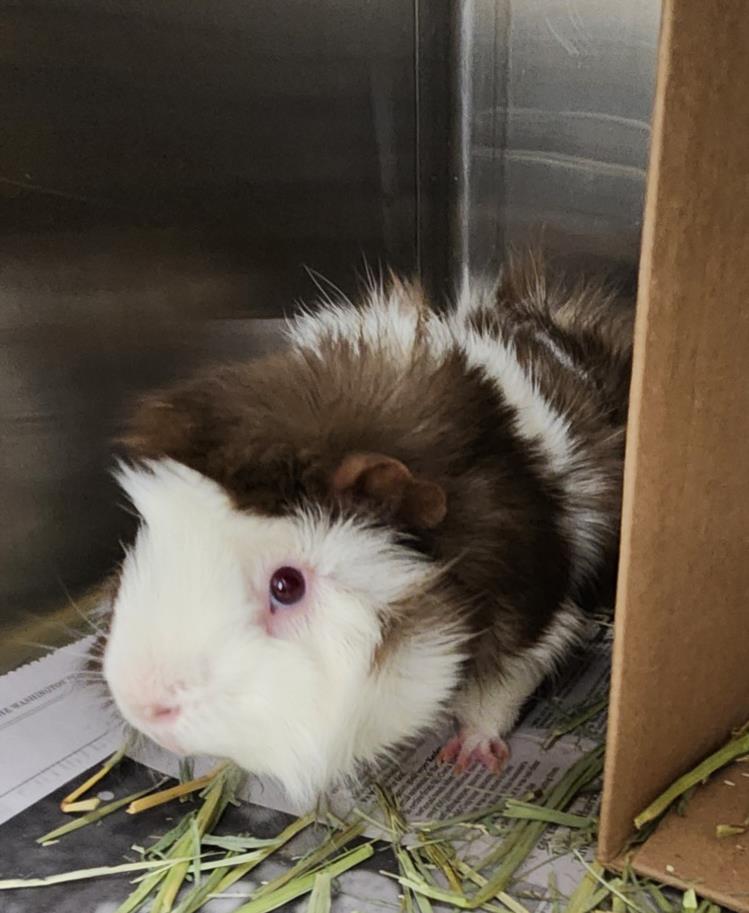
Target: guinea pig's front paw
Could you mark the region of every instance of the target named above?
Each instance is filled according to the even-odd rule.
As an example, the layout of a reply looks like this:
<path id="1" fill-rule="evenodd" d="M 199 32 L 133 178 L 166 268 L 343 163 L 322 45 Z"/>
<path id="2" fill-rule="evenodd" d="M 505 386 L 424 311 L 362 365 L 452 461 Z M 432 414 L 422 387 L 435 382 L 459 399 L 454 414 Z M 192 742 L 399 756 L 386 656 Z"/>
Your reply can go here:
<path id="1" fill-rule="evenodd" d="M 495 775 L 499 775 L 510 756 L 510 751 L 506 743 L 502 738 L 489 736 L 466 726 L 445 744 L 438 756 L 438 761 L 443 764 L 452 764 L 454 772 L 459 775 L 475 764 L 479 764 Z"/>

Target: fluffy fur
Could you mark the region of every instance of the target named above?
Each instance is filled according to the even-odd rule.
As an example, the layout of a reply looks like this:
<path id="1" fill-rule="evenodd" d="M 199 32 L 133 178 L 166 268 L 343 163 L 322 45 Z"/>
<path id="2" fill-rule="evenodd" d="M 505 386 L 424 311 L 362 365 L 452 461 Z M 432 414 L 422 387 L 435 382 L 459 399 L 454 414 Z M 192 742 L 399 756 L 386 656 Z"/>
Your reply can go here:
<path id="1" fill-rule="evenodd" d="M 432 310 L 418 287 L 398 281 L 372 289 L 361 304 L 334 302 L 291 323 L 286 351 L 255 362 L 216 370 L 141 402 L 123 439 L 132 465 L 121 468 L 119 478 L 143 521 L 119 576 L 103 668 L 117 705 L 134 726 L 181 750 L 226 755 L 252 771 L 274 775 L 297 797 L 310 797 L 343 774 L 430 726 L 446 711 L 456 714 L 474 741 L 502 736 L 513 726 L 527 697 L 576 640 L 586 611 L 604 601 L 615 572 L 631 339 L 631 309 L 588 284 L 570 288 L 551 282 L 535 258 L 511 263 L 495 285 L 476 285 L 445 315 Z M 275 569 L 289 565 L 303 569 L 309 585 L 304 604 L 286 614 L 268 615 L 268 582 Z M 387 485 L 404 474 L 446 498 L 447 514 L 437 525 L 423 523 Z M 382 454 L 390 461 L 375 483 L 337 490 L 331 480 L 350 454 Z M 179 703 L 176 720 L 151 724 L 142 708 Z"/>
<path id="2" fill-rule="evenodd" d="M 306 798 L 342 770 L 350 770 L 357 759 L 413 733 L 413 715 L 427 726 L 457 683 L 461 656 L 454 623 L 448 622 L 405 643 L 368 684 L 372 657 L 382 639 L 380 615 L 424 586 L 432 573 L 426 561 L 397 548 L 389 531 L 347 518 L 335 520 L 313 509 L 278 518 L 263 518 L 237 512 L 219 485 L 181 465 L 165 459 L 136 470 L 122 467 L 118 478 L 144 521 L 134 546 L 124 560 L 103 670 L 118 705 L 132 726 L 144 728 L 140 707 L 179 699 L 183 711 L 169 731 L 167 744 L 181 751 L 226 755 L 252 771 L 278 776 L 292 795 Z M 268 636 L 261 623 L 268 578 L 276 567 L 291 563 L 314 569 L 314 592 L 310 603 L 281 636 Z M 374 564 L 382 572 L 374 579 L 368 571 Z M 149 733 L 163 742 L 159 727 Z"/>

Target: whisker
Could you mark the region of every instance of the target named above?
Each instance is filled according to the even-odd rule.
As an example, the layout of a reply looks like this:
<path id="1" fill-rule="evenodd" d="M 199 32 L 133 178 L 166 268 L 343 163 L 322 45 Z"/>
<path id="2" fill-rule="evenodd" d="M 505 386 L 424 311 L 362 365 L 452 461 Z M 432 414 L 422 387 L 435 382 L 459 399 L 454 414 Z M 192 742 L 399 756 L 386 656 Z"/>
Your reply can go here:
<path id="1" fill-rule="evenodd" d="M 20 646 L 33 648 L 44 651 L 46 655 L 50 655 L 64 648 L 72 655 L 88 660 L 96 656 L 91 652 L 71 651 L 69 645 L 60 645 L 56 646 L 39 642 L 19 640 L 14 639 L 14 643 Z"/>
<path id="2" fill-rule="evenodd" d="M 104 634 L 104 631 L 96 625 L 92 619 L 83 611 L 77 601 L 72 596 L 63 579 L 57 574 L 57 579 L 65 594 L 68 601 L 71 606 L 85 623 L 89 626 L 94 633 Z"/>
<path id="3" fill-rule="evenodd" d="M 52 622 L 55 626 L 77 641 L 85 637 L 91 637 L 95 635 L 89 633 L 84 630 L 78 629 L 58 619 L 53 619 Z"/>
<path id="4" fill-rule="evenodd" d="M 49 654 L 56 652 L 61 649 L 63 645 L 52 645 L 40 642 L 19 640 L 14 641 L 18 646 L 30 647 L 42 650 L 46 653 Z"/>

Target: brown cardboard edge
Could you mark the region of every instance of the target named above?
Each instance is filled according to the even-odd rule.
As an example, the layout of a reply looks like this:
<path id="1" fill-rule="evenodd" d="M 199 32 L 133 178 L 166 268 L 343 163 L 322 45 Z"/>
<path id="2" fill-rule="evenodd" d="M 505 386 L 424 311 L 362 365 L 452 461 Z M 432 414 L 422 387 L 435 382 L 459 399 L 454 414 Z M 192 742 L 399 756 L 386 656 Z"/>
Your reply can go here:
<path id="1" fill-rule="evenodd" d="M 651 282 L 653 241 L 655 230 L 655 207 L 659 174 L 657 166 L 663 142 L 663 124 L 668 68 L 664 65 L 665 51 L 671 43 L 672 12 L 670 0 L 665 0 L 662 8 L 659 41 L 659 56 L 652 121 L 653 129 L 650 148 L 642 239 L 635 324 L 635 341 L 630 392 L 626 450 L 629 457 L 625 460 L 623 490 L 622 529 L 619 562 L 619 592 L 623 569 L 629 566 L 631 559 L 631 541 L 627 533 L 633 522 L 636 467 L 631 455 L 638 452 L 641 408 L 644 388 L 643 381 L 646 353 L 643 341 L 647 324 L 650 299 L 643 291 Z M 617 810 L 616 769 L 615 759 L 619 758 L 620 729 L 619 724 L 619 710 L 622 705 L 622 685 L 625 651 L 627 615 L 618 604 L 615 613 L 615 634 L 613 644 L 611 677 L 598 849 L 598 855 L 604 864 L 618 858 L 624 841 L 614 830 L 613 824 L 621 817 Z"/>
<path id="2" fill-rule="evenodd" d="M 685 890 L 692 887 L 698 895 L 740 913 L 749 913 L 749 829 L 744 835 L 719 839 L 715 834 L 716 824 L 741 824 L 749 812 L 749 761 L 736 763 L 716 773 L 708 784 L 699 788 L 687 804 L 683 816 L 671 811 L 642 845 L 608 863 L 607 867 L 622 872 L 628 865 L 636 873 L 661 883 Z"/>
<path id="3" fill-rule="evenodd" d="M 640 283 L 624 492 L 619 596 L 632 570 L 632 533 L 637 492 L 643 409 L 646 381 L 661 353 L 648 337 L 651 322 L 659 323 L 660 343 L 664 340 L 663 323 L 664 297 L 673 310 L 673 296 L 663 269 L 658 275 L 653 253 L 659 242 L 662 268 L 664 240 L 673 224 L 675 212 L 681 207 L 679 187 L 688 187 L 691 194 L 701 186 L 674 183 L 674 165 L 682 156 L 684 133 L 683 116 L 678 124 L 668 124 L 667 97 L 681 85 L 673 80 L 673 60 L 680 62 L 684 78 L 684 56 L 673 43 L 684 43 L 685 23 L 692 25 L 692 36 L 699 35 L 702 46 L 693 65 L 695 105 L 687 107 L 692 130 L 703 128 L 704 153 L 727 146 L 721 130 L 716 128 L 731 102 L 724 103 L 719 92 L 706 104 L 704 86 L 722 78 L 734 93 L 747 66 L 741 35 L 746 35 L 749 11 L 739 0 L 728 0 L 721 10 L 716 0 L 697 6 L 682 5 L 672 0 L 667 0 L 663 8 L 659 65 L 642 248 Z M 625 670 L 632 672 L 632 644 L 638 625 L 638 612 L 629 593 L 629 604 L 618 605 L 612 669 L 612 687 L 598 855 L 604 864 L 613 865 L 631 832 L 633 816 L 663 787 L 719 744 L 732 725 L 743 723 L 748 707 L 743 683 L 747 681 L 746 666 L 729 689 L 726 672 L 721 668 L 723 692 L 710 691 L 710 699 L 694 705 L 694 715 L 680 703 L 681 714 L 667 718 L 661 735 L 666 742 L 677 732 L 670 758 L 662 751 L 649 754 L 653 733 L 633 725 L 633 706 L 646 723 L 652 715 L 652 702 L 647 699 L 636 705 L 628 693 Z M 722 206 L 712 223 L 710 209 L 705 210 L 713 239 L 747 224 L 746 209 L 734 204 L 729 210 L 723 193 Z M 659 680 L 648 672 L 652 695 L 660 693 L 657 683 L 671 680 L 680 671 L 667 665 Z M 728 179 L 735 178 L 747 155 L 744 151 L 728 156 Z M 633 759 L 635 771 L 648 764 L 648 785 L 642 786 L 632 779 Z M 729 46 L 730 53 L 716 59 L 711 32 Z M 727 283 L 719 281 L 714 288 L 707 287 L 703 300 L 710 300 L 709 293 L 730 293 Z M 745 289 L 747 273 L 734 268 L 735 262 L 727 272 Z M 701 696 L 698 686 L 686 679 L 684 693 L 696 700 Z M 683 219 L 685 248 L 689 245 L 693 223 Z M 685 319 L 698 319 L 707 312 L 692 309 Z M 736 650 L 741 641 L 734 639 L 731 655 L 736 666 Z M 673 126 L 680 128 L 678 142 L 673 138 Z M 733 135 L 727 142 L 736 145 L 741 140 Z M 622 789 L 621 777 L 629 783 L 629 790 Z M 627 723 L 621 723 L 625 710 L 629 713 Z M 712 117 L 709 131 L 703 126 Z"/>
<path id="4" fill-rule="evenodd" d="M 749 913 L 749 903 L 743 902 L 721 892 L 708 889 L 703 891 L 699 890 L 699 886 L 686 883 L 659 867 L 650 865 L 645 861 L 635 859 L 623 854 L 606 864 L 606 868 L 621 875 L 628 869 L 643 877 L 651 879 L 661 885 L 684 891 L 693 887 L 698 896 L 740 913 Z"/>

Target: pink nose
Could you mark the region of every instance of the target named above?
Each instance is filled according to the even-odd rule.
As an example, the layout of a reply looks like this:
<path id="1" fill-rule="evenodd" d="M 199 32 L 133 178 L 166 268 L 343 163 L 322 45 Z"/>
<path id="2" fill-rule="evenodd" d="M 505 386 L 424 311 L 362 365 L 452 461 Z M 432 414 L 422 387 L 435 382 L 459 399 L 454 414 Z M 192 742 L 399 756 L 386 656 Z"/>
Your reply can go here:
<path id="1" fill-rule="evenodd" d="M 174 704 L 152 703 L 141 706 L 140 711 L 142 716 L 148 723 L 164 724 L 168 724 L 176 720 L 180 713 L 180 707 Z"/>

